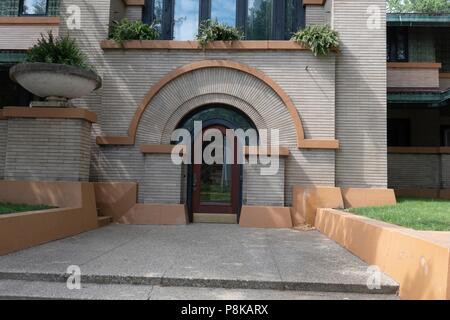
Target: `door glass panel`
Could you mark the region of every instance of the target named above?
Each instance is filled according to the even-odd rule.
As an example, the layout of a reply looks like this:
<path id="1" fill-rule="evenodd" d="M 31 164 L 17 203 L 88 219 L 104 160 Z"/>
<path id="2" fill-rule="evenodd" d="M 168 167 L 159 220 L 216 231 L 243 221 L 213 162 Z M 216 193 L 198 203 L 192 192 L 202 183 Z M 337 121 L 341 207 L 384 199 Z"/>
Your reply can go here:
<path id="1" fill-rule="evenodd" d="M 199 0 L 175 0 L 174 17 L 174 32 L 173 36 L 174 40 L 193 40 L 198 32 L 199 20 Z"/>
<path id="2" fill-rule="evenodd" d="M 236 0 L 212 0 L 211 5 L 211 19 L 216 20 L 221 23 L 224 23 L 230 26 L 236 26 Z"/>
<path id="3" fill-rule="evenodd" d="M 201 203 L 218 204 L 231 204 L 232 166 L 231 164 L 227 164 L 227 155 L 227 151 L 231 151 L 224 137 L 223 156 L 223 164 L 211 164 L 213 165 L 202 164 L 201 168 L 200 201 Z M 205 142 L 203 147 L 206 147 L 209 143 Z"/>
<path id="4" fill-rule="evenodd" d="M 231 204 L 231 176 L 232 170 L 231 165 L 225 165 L 219 164 L 207 165 L 203 164 L 201 168 L 201 182 L 200 199 L 201 203 L 206 203 Z"/>

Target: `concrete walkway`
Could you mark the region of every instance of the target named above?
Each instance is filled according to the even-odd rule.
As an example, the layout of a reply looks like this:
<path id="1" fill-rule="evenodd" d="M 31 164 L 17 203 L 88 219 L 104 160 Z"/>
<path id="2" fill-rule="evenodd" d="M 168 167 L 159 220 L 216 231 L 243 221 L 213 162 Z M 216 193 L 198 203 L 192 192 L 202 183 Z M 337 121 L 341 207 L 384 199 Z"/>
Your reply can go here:
<path id="1" fill-rule="evenodd" d="M 275 297 L 291 299 L 293 292 L 299 297 L 327 296 L 318 292 L 337 292 L 328 296 L 338 298 L 358 294 L 394 294 L 398 288 L 397 284 L 383 274 L 381 290 L 369 290 L 366 284 L 369 276 L 366 264 L 335 243 L 316 231 L 300 231 L 281 229 L 248 229 L 233 225 L 193 224 L 185 226 L 136 226 L 112 225 L 73 237 L 57 241 L 5 256 L 0 257 L 0 297 L 17 296 L 19 289 L 31 286 L 38 281 L 45 282 L 54 293 L 65 288 L 66 270 L 71 264 L 81 267 L 83 285 L 92 288 L 92 294 L 85 293 L 91 298 L 106 297 L 105 286 L 119 284 L 123 286 L 116 292 L 119 297 L 131 284 L 130 295 L 136 289 L 140 297 L 151 297 L 148 290 L 150 285 L 153 293 L 160 292 L 156 297 L 181 297 L 188 288 L 196 295 L 201 297 L 215 292 L 217 298 L 234 295 L 253 298 L 261 295 L 263 290 L 292 290 L 290 297 L 288 291 L 273 293 Z M 316 294 L 300 294 L 307 291 Z"/>

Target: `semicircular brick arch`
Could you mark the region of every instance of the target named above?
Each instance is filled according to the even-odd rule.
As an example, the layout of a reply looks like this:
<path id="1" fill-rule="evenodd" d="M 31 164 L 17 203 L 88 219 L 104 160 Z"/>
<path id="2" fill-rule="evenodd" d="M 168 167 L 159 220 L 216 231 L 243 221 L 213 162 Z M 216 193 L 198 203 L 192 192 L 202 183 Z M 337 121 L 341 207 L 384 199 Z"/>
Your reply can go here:
<path id="1" fill-rule="evenodd" d="M 134 144 L 144 116 L 155 106 L 165 100 L 167 104 L 174 99 L 179 98 L 176 105 L 180 105 L 185 101 L 197 95 L 209 93 L 222 93 L 241 98 L 258 110 L 264 109 L 269 110 L 273 118 L 289 116 L 289 127 L 294 129 L 295 139 L 299 148 L 304 140 L 304 133 L 301 121 L 295 106 L 289 97 L 277 83 L 258 69 L 229 60 L 204 60 L 183 66 L 169 73 L 150 89 L 139 106 L 130 124 L 127 137 L 123 137 L 127 144 Z M 210 78 L 208 72 L 216 72 L 214 78 Z M 172 87 L 177 87 L 183 91 L 173 92 Z M 222 76 L 233 76 L 225 78 L 231 82 L 224 82 Z M 180 79 L 188 79 L 193 82 L 180 81 Z M 273 104 L 270 108 L 267 104 Z M 195 86 L 200 83 L 201 87 Z"/>
<path id="2" fill-rule="evenodd" d="M 198 107 L 207 103 L 219 102 L 216 96 L 220 95 L 229 104 L 242 110 L 255 124 L 259 129 L 264 128 L 279 129 L 280 139 L 281 144 L 296 147 L 298 140 L 298 128 L 280 96 L 265 82 L 251 74 L 232 68 L 225 68 L 216 67 L 212 68 L 202 68 L 193 70 L 182 75 L 171 81 L 158 91 L 140 117 L 139 125 L 136 134 L 136 143 L 141 144 L 155 144 L 168 143 L 165 128 L 174 125 L 169 124 L 172 118 L 180 120 L 184 113 L 179 109 L 188 104 L 188 109 Z M 215 94 L 216 100 L 212 98 Z"/>
<path id="3" fill-rule="evenodd" d="M 230 95 L 213 93 L 215 94 L 209 94 L 198 96 L 190 100 L 178 107 L 176 111 L 171 116 L 164 127 L 162 135 L 161 144 L 170 144 L 171 134 L 177 127 L 180 121 L 189 113 L 199 107 L 212 104 L 223 104 L 231 106 L 239 110 L 248 116 L 254 123 L 257 128 L 262 129 L 267 129 L 266 122 L 256 109 L 241 99 Z"/>

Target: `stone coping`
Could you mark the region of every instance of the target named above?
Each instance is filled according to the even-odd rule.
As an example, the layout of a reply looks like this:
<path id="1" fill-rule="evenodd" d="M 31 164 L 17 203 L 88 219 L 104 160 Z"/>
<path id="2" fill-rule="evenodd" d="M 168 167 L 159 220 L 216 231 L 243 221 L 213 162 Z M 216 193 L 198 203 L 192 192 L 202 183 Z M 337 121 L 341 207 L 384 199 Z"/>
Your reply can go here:
<path id="1" fill-rule="evenodd" d="M 145 0 L 122 0 L 125 5 L 130 6 L 145 6 Z"/>
<path id="2" fill-rule="evenodd" d="M 450 154 L 450 147 L 388 147 L 388 153 L 393 154 Z"/>
<path id="3" fill-rule="evenodd" d="M 286 50 L 307 51 L 311 50 L 309 48 L 296 42 L 288 40 L 250 40 L 228 41 L 213 41 L 207 44 L 203 49 L 197 41 L 158 40 L 135 40 L 125 41 L 122 45 L 112 40 L 103 40 L 100 44 L 103 50 L 168 50 L 251 50 Z M 335 47 L 332 52 L 337 53 L 340 51 Z"/>
<path id="4" fill-rule="evenodd" d="M 40 17 L 30 16 L 23 16 L 19 17 L 13 16 L 11 17 L 0 17 L 0 25 L 47 25 L 49 26 L 54 25 L 56 26 L 60 24 L 60 17 L 50 17 L 44 16 Z"/>
<path id="5" fill-rule="evenodd" d="M 85 120 L 91 123 L 95 123 L 97 121 L 97 117 L 95 113 L 85 109 L 81 108 L 46 108 L 10 107 L 5 107 L 3 110 L 3 117 L 8 119 L 11 118 L 36 118 L 69 119 L 80 119 Z M 1 113 L 0 116 L 1 119 Z"/>
<path id="6" fill-rule="evenodd" d="M 309 5 L 321 5 L 321 6 L 325 4 L 326 2 L 326 0 L 303 0 L 303 4 L 304 6 Z"/>
<path id="7" fill-rule="evenodd" d="M 416 69 L 439 69 L 443 66 L 442 65 L 441 63 L 421 62 L 388 62 L 387 65 L 388 68 L 397 68 Z"/>

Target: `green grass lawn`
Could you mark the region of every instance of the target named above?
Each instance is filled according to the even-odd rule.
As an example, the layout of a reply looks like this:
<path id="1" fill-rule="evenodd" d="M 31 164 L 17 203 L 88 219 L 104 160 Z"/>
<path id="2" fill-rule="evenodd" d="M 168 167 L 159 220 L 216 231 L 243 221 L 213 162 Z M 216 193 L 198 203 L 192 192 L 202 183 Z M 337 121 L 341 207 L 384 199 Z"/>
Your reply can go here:
<path id="1" fill-rule="evenodd" d="M 55 208 L 50 206 L 42 205 L 32 205 L 16 204 L 4 203 L 0 203 L 0 215 L 3 214 L 17 213 L 20 212 L 35 211 L 48 209 Z"/>
<path id="2" fill-rule="evenodd" d="M 418 230 L 450 231 L 450 201 L 446 200 L 402 198 L 397 199 L 398 204 L 394 206 L 371 207 L 365 208 L 357 208 L 346 210 L 349 212 L 390 223 Z"/>

